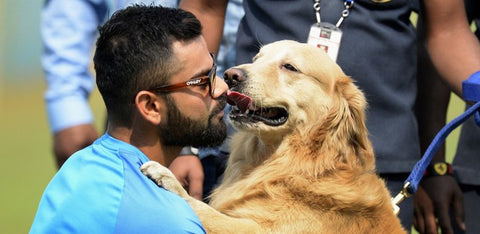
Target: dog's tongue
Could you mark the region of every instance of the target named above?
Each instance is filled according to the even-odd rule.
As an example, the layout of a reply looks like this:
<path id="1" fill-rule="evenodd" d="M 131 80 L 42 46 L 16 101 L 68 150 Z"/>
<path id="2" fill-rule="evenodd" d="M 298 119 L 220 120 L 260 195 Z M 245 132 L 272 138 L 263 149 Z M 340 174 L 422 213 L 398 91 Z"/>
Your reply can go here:
<path id="1" fill-rule="evenodd" d="M 227 94 L 227 100 L 230 105 L 235 106 L 243 113 L 244 112 L 250 107 L 252 103 L 252 99 L 248 96 L 244 94 L 234 91 L 228 91 Z"/>

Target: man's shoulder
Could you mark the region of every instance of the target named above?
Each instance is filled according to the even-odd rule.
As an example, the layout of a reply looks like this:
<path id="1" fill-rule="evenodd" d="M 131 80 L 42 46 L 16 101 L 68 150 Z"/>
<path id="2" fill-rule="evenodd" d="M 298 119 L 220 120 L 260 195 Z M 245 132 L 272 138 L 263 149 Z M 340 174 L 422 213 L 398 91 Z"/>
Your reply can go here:
<path id="1" fill-rule="evenodd" d="M 81 158 L 81 156 L 86 156 L 79 153 L 76 157 L 64 164 L 47 186 L 41 199 L 34 222 L 32 226 L 32 233 L 47 233 L 54 230 L 72 230 L 80 232 L 110 232 L 114 229 L 119 206 L 122 198 L 124 179 L 120 169 L 108 165 L 91 163 L 88 158 Z"/>

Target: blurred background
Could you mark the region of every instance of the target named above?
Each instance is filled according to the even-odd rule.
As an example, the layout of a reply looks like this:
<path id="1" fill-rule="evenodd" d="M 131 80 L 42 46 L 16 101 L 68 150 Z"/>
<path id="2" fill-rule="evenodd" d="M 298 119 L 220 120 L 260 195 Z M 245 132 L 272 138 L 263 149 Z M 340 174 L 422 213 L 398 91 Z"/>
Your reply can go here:
<path id="1" fill-rule="evenodd" d="M 45 89 L 45 84 L 40 62 L 42 48 L 39 28 L 40 20 L 40 10 L 45 0 L 0 0 L 0 174 L 0 233 L 27 233 L 33 220 L 42 192 L 56 170 L 51 144 L 51 137 L 47 124 L 43 93 Z M 95 90 L 90 99 L 95 118 L 101 121 L 96 123 L 97 130 L 102 129 L 105 116 L 103 104 L 97 89 Z M 457 97 L 452 96 L 449 114 L 449 121 L 463 111 L 464 105 Z M 450 159 L 454 155 L 459 128 L 447 138 L 447 155 Z"/>
<path id="2" fill-rule="evenodd" d="M 42 49 L 39 26 L 40 22 L 40 12 L 45 0 L 0 0 L 0 233 L 28 233 L 40 199 L 44 189 L 56 170 L 56 166 L 52 152 L 52 143 L 47 121 L 43 96 L 45 85 L 40 59 Z M 95 115 L 95 119 L 104 120 L 105 113 L 102 101 L 97 89 L 95 90 L 90 101 Z M 97 123 L 97 129 L 102 129 L 104 123 Z"/>

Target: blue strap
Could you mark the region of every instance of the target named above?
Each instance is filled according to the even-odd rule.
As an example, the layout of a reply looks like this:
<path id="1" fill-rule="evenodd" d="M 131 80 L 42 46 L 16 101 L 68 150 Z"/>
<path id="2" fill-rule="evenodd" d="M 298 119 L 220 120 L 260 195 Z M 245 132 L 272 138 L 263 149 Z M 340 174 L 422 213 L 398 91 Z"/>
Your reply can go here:
<path id="1" fill-rule="evenodd" d="M 474 102 L 480 101 L 480 71 L 476 71 L 478 72 L 473 73 L 468 79 L 463 81 L 462 84 L 462 97 L 465 101 L 469 101 Z"/>
<path id="2" fill-rule="evenodd" d="M 465 101 L 476 102 L 480 101 L 480 71 L 476 71 L 478 72 L 473 73 L 468 79 L 463 81 L 462 84 L 462 92 L 463 98 Z M 480 113 L 476 113 L 475 115 L 475 119 L 476 125 L 480 127 Z"/>
<path id="3" fill-rule="evenodd" d="M 480 110 L 480 102 L 478 102 L 471 107 L 461 115 L 456 118 L 441 129 L 435 137 L 424 154 L 420 161 L 416 163 L 411 173 L 405 182 L 405 184 L 409 183 L 409 186 L 407 188 L 407 192 L 410 194 L 414 194 L 416 191 L 425 171 L 434 155 L 437 151 L 440 146 L 445 140 L 450 133 L 452 131 L 466 120 L 472 115 L 475 114 L 475 119 L 479 125 L 480 121 L 480 116 L 478 111 Z"/>

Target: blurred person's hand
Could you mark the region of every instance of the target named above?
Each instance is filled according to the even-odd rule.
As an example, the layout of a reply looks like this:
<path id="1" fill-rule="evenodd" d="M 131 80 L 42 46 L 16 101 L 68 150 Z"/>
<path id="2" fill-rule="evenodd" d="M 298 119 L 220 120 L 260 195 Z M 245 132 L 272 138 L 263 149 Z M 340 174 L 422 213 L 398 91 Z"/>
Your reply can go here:
<path id="1" fill-rule="evenodd" d="M 58 168 L 60 168 L 67 159 L 74 153 L 93 143 L 98 137 L 98 134 L 95 128 L 92 124 L 83 124 L 64 129 L 54 134 L 54 152 L 56 159 Z"/>
<path id="2" fill-rule="evenodd" d="M 413 224 L 416 230 L 420 233 L 437 233 L 436 218 L 435 219 L 434 209 L 432 201 L 429 197 L 425 190 L 420 186 L 419 186 L 414 196 L 414 217 Z"/>
<path id="3" fill-rule="evenodd" d="M 199 200 L 202 200 L 204 175 L 203 168 L 200 160 L 198 156 L 192 155 L 182 155 L 175 158 L 169 166 L 169 168 L 173 173 L 182 185 L 189 193 L 189 195 Z"/>
<path id="4" fill-rule="evenodd" d="M 465 230 L 465 216 L 463 204 L 463 196 L 459 187 L 453 176 L 433 176 L 422 180 L 414 197 L 414 203 L 415 207 L 414 212 L 414 226 L 419 233 L 427 233 L 438 234 L 438 228 L 440 228 L 442 234 L 453 234 L 453 230 L 450 215 L 450 208 L 453 207 L 453 213 L 456 224 L 460 229 Z"/>

